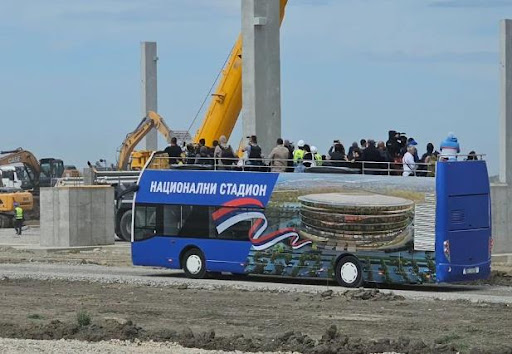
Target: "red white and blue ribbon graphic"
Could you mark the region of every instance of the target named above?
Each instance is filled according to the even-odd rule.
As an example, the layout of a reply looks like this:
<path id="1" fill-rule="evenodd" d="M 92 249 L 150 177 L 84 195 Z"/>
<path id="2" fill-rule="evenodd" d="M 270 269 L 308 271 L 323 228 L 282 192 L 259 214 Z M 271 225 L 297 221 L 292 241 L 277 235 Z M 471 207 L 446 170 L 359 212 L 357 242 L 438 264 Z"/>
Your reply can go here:
<path id="1" fill-rule="evenodd" d="M 286 239 L 290 239 L 290 246 L 294 249 L 298 249 L 313 242 L 310 240 L 301 240 L 299 235 L 294 228 L 284 228 L 265 234 L 268 224 L 266 217 L 262 210 L 263 205 L 259 200 L 251 198 L 240 198 L 224 203 L 223 207 L 214 212 L 212 216 L 219 234 L 230 228 L 232 226 L 242 221 L 256 219 L 249 231 L 249 238 L 255 250 L 264 250 Z"/>

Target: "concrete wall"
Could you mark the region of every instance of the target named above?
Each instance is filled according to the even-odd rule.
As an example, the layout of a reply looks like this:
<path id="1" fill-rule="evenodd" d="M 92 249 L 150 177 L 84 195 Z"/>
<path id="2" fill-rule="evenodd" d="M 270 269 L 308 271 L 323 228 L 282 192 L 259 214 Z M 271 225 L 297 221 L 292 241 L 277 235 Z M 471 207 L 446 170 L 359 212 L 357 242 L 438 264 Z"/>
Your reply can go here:
<path id="1" fill-rule="evenodd" d="M 65 187 L 41 188 L 40 202 L 41 206 L 41 238 L 40 242 L 42 246 L 51 247 L 64 247 L 105 245 L 114 243 L 114 188 L 106 186 L 85 186 L 81 187 Z"/>
<path id="2" fill-rule="evenodd" d="M 509 201 L 512 200 L 512 189 L 506 184 L 491 184 L 492 231 L 494 243 L 493 254 L 502 253 L 512 253 L 512 240 L 510 236 L 512 233 L 512 224 L 508 221 L 512 219 L 512 209 Z"/>

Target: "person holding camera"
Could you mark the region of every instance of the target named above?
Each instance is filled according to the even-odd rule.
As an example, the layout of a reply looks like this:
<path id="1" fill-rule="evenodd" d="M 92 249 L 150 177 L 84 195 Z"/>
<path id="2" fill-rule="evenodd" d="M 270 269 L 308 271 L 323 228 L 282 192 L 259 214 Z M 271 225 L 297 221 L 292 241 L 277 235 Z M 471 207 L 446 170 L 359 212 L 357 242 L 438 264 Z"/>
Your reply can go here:
<path id="1" fill-rule="evenodd" d="M 343 158 L 341 159 L 345 160 L 345 151 L 343 146 L 339 139 L 335 139 L 337 140 L 334 140 L 332 145 L 331 146 L 328 151 L 328 155 L 332 160 L 333 153 L 337 152 L 336 155 L 336 159 L 339 160 L 340 160 L 340 156 L 339 156 L 338 152 L 343 152 Z M 339 144 L 340 146 L 341 144 L 342 150 L 336 151 L 335 147 Z"/>
<path id="2" fill-rule="evenodd" d="M 406 144 L 407 140 L 405 133 L 401 133 L 393 130 L 389 130 L 388 133 L 388 140 L 386 143 L 386 149 L 389 156 L 389 161 L 396 161 L 398 157 L 402 155 L 401 150 L 406 148 Z"/>

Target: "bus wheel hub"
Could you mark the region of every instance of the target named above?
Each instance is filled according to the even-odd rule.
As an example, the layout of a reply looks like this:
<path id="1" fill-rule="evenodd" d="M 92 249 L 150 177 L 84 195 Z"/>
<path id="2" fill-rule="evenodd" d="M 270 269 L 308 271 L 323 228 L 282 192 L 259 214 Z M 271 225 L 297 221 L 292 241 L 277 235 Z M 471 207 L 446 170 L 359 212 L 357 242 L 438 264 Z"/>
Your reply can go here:
<path id="1" fill-rule="evenodd" d="M 201 258 L 197 255 L 192 255 L 188 257 L 186 262 L 186 266 L 188 270 L 191 274 L 198 274 L 202 268 L 202 263 Z"/>
<path id="2" fill-rule="evenodd" d="M 356 265 L 350 262 L 346 262 L 341 268 L 341 272 L 340 270 L 342 280 L 347 283 L 350 284 L 354 282 L 357 278 L 358 274 L 358 271 Z"/>

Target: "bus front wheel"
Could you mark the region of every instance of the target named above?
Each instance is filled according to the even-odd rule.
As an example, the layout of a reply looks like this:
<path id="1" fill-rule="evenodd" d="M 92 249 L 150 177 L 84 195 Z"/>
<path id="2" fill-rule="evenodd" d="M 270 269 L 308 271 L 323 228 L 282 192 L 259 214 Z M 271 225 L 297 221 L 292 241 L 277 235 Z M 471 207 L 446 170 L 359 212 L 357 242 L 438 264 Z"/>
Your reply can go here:
<path id="1" fill-rule="evenodd" d="M 357 258 L 353 256 L 345 256 L 339 260 L 336 266 L 335 276 L 337 281 L 341 286 L 346 287 L 353 288 L 361 286 L 362 282 L 362 272 L 360 264 Z"/>
<path id="2" fill-rule="evenodd" d="M 123 213 L 123 214 L 120 219 L 119 230 L 120 228 L 120 235 L 118 235 L 123 241 L 127 241 L 129 242 L 131 241 L 131 237 L 132 215 L 132 210 L 128 210 Z"/>
<path id="3" fill-rule="evenodd" d="M 183 269 L 187 277 L 191 278 L 200 279 L 205 277 L 206 273 L 206 264 L 203 253 L 198 249 L 194 248 L 189 250 L 183 255 L 182 262 Z"/>

